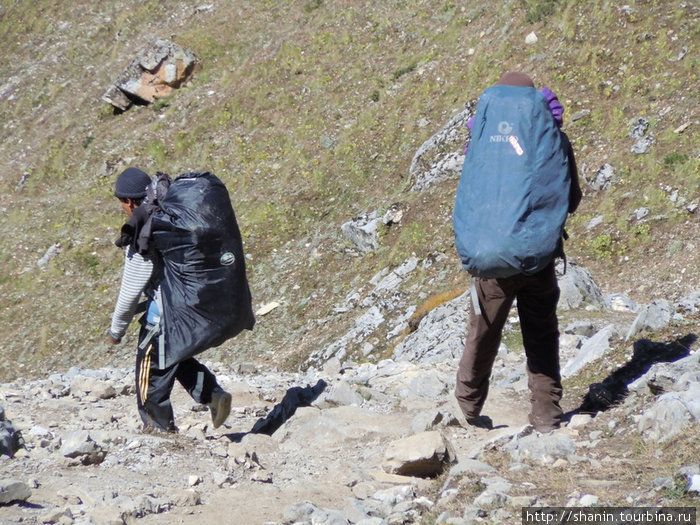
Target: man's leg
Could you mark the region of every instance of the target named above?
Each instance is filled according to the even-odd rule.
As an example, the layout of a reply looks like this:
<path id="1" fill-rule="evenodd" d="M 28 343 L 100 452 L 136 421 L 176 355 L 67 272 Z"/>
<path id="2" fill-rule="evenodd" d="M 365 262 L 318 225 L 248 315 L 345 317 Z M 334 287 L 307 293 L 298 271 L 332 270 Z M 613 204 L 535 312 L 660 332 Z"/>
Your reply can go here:
<path id="1" fill-rule="evenodd" d="M 232 396 L 219 386 L 215 376 L 207 367 L 194 358 L 189 358 L 179 363 L 179 367 L 177 375 L 177 379 L 183 387 L 197 403 L 206 404 L 210 409 L 214 428 L 218 428 L 226 419 L 230 412 Z"/>
<path id="2" fill-rule="evenodd" d="M 462 412 L 468 420 L 479 416 L 488 394 L 489 379 L 501 340 L 501 334 L 514 298 L 513 294 L 501 285 L 508 280 L 477 279 L 475 284 L 481 312 L 478 316 L 472 305 L 466 344 L 458 369 L 455 394 Z"/>
<path id="3" fill-rule="evenodd" d="M 144 424 L 144 429 L 156 429 L 168 432 L 177 431 L 174 421 L 174 416 L 172 406 L 170 402 L 170 396 L 177 371 L 178 365 L 162 370 L 158 369 L 157 363 L 158 347 L 158 338 L 153 336 L 143 349 L 142 342 L 149 332 L 145 325 L 140 332 L 135 371 L 137 396 L 137 405 L 140 416 Z"/>
<path id="4" fill-rule="evenodd" d="M 524 278 L 524 283 L 517 294 L 517 303 L 527 361 L 528 383 L 531 395 L 532 410 L 528 418 L 537 430 L 546 431 L 559 427 L 563 411 L 560 406 L 562 391 L 559 357 L 559 335 L 556 308 L 560 293 L 553 263 L 537 274 Z"/>
<path id="5" fill-rule="evenodd" d="M 206 404 L 211 403 L 212 393 L 219 387 L 215 375 L 204 365 L 195 358 L 189 358 L 180 362 L 176 378 L 183 387 L 197 403 Z"/>

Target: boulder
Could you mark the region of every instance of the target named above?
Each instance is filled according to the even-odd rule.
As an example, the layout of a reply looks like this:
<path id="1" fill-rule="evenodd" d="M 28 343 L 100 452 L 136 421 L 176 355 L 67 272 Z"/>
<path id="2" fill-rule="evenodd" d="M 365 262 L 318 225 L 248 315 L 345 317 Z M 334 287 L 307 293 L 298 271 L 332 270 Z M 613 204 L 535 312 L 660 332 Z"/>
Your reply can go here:
<path id="1" fill-rule="evenodd" d="M 628 340 L 642 332 L 650 330 L 657 330 L 666 326 L 671 320 L 674 309 L 673 305 L 668 301 L 660 299 L 654 301 L 649 305 L 641 309 L 628 331 L 626 338 Z"/>
<path id="2" fill-rule="evenodd" d="M 92 439 L 87 431 L 74 431 L 64 437 L 59 453 L 65 457 L 75 459 L 79 459 L 83 465 L 97 464 L 101 463 L 104 459 L 106 455 L 106 451 L 97 443 Z"/>
<path id="3" fill-rule="evenodd" d="M 645 438 L 660 443 L 664 443 L 683 432 L 689 424 L 700 425 L 700 382 L 694 382 L 689 385 L 687 390 L 680 392 L 669 392 L 661 395 L 658 399 L 641 417 L 638 423 L 638 430 Z"/>
<path id="4" fill-rule="evenodd" d="M 571 437 L 565 434 L 546 434 L 532 433 L 522 437 L 516 436 L 509 444 L 504 447 L 514 461 L 521 461 L 530 460 L 548 464 L 559 458 L 567 458 L 575 453 L 575 445 Z"/>
<path id="5" fill-rule="evenodd" d="M 99 399 L 110 399 L 116 396 L 117 392 L 111 382 L 97 378 L 82 376 L 78 376 L 71 381 L 70 388 L 71 393 L 76 396 L 81 398 L 87 396 Z"/>
<path id="6" fill-rule="evenodd" d="M 142 104 L 149 104 L 159 99 L 170 96 L 174 90 L 180 87 L 191 75 L 198 60 L 191 52 L 168 40 L 158 39 L 153 42 L 136 58 L 129 65 L 108 90 L 102 95 L 102 99 L 122 111 L 128 109 L 134 102 Z"/>
<path id="7" fill-rule="evenodd" d="M 464 349 L 467 331 L 467 315 L 471 292 L 467 291 L 456 298 L 431 310 L 420 322 L 416 331 L 412 333 L 395 348 L 392 358 L 397 361 L 435 363 L 459 359 Z"/>
<path id="8" fill-rule="evenodd" d="M 559 261 L 556 266 L 558 282 L 561 292 L 558 307 L 561 310 L 567 310 L 587 305 L 599 308 L 604 306 L 603 294 L 595 281 L 589 271 L 573 262 L 568 260 L 565 267 L 563 262 Z"/>
<path id="9" fill-rule="evenodd" d="M 609 189 L 617 181 L 615 169 L 612 165 L 606 163 L 598 169 L 590 179 L 587 178 L 587 182 L 594 191 L 603 191 Z"/>
<path id="10" fill-rule="evenodd" d="M 678 303 L 678 308 L 682 311 L 692 314 L 694 314 L 700 311 L 700 291 L 695 291 L 682 298 Z"/>
<path id="11" fill-rule="evenodd" d="M 3 505 L 20 501 L 26 501 L 31 495 L 31 491 L 25 483 L 14 479 L 0 479 L 0 505 Z"/>
<path id="12" fill-rule="evenodd" d="M 373 213 L 356 217 L 341 226 L 341 230 L 345 235 L 358 249 L 361 253 L 366 254 L 378 249 L 378 226 L 382 223 L 382 219 L 378 218 L 376 212 Z"/>
<path id="13" fill-rule="evenodd" d="M 456 462 L 456 456 L 451 446 L 440 432 L 434 431 L 428 431 L 391 442 L 385 451 L 383 468 L 387 472 L 402 475 L 420 477 L 434 477 L 442 473 L 446 466 Z"/>
<path id="14" fill-rule="evenodd" d="M 21 433 L 12 422 L 6 419 L 4 408 L 0 405 L 0 457 L 5 455 L 11 457 L 19 450 L 24 447 L 24 440 Z"/>
<path id="15" fill-rule="evenodd" d="M 577 374 L 584 366 L 601 357 L 610 350 L 610 340 L 615 334 L 615 329 L 614 325 L 608 325 L 587 340 L 582 346 L 576 356 L 565 364 L 561 371 L 562 377 L 566 378 Z"/>

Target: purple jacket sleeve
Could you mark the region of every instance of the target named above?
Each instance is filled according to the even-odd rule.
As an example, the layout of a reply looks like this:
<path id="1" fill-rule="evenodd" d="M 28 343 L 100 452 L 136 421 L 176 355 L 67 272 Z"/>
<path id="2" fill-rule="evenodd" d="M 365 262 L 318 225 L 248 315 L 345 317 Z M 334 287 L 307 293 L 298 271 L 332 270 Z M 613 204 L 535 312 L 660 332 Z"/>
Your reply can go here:
<path id="1" fill-rule="evenodd" d="M 558 99 L 557 95 L 547 87 L 545 87 L 540 90 L 543 94 L 548 103 L 550 111 L 556 122 L 558 127 L 562 128 L 561 127 L 563 123 L 563 118 L 564 108 Z"/>

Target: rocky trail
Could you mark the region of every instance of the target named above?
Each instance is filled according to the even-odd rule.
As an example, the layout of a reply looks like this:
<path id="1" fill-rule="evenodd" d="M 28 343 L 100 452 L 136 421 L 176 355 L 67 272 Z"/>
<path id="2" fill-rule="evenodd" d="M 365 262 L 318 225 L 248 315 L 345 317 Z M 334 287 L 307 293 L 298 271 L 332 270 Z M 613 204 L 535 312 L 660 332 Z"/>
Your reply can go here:
<path id="1" fill-rule="evenodd" d="M 698 260 L 697 128 L 694 45 L 698 11 L 693 2 L 574 3 L 556 11 L 539 36 L 512 14 L 517 2 L 496 13 L 489 4 L 367 3 L 361 8 L 315 0 L 297 5 L 266 2 L 189 4 L 184 2 L 109 3 L 14 2 L 0 8 L 6 59 L 0 90 L 5 127 L 0 149 L 5 159 L 1 259 L 10 270 L 0 278 L 6 311 L 3 372 L 12 382 L 0 383 L 0 524 L 123 525 L 287 525 L 520 524 L 524 507 L 700 506 L 700 280 Z M 531 68 L 540 81 L 560 87 L 579 166 L 585 201 L 571 223 L 573 249 L 566 274 L 560 274 L 560 338 L 566 424 L 544 435 L 528 427 L 529 395 L 516 311 L 512 311 L 494 369 L 485 411 L 494 428 L 472 428 L 462 420 L 453 395 L 457 362 L 464 346 L 469 299 L 452 243 L 452 207 L 476 100 L 456 104 L 475 93 L 493 64 Z M 176 385 L 173 396 L 178 434 L 142 433 L 134 392 L 133 335 L 119 348 L 106 350 L 82 331 L 114 297 L 112 229 L 104 208 L 110 177 L 134 161 L 176 173 L 202 162 L 236 185 L 250 252 L 253 291 L 264 312 L 237 363 L 238 339 L 201 355 L 233 398 L 234 409 L 223 427 L 212 429 L 210 414 Z M 139 81 L 169 78 L 176 72 L 193 72 L 192 81 L 169 100 L 138 108 L 121 90 L 132 84 L 151 103 L 158 97 Z M 171 62 L 151 74 L 131 60 L 138 43 L 169 34 L 186 48 L 157 40 L 145 62 L 162 52 L 187 58 L 182 68 Z M 354 269 L 369 256 L 378 272 L 370 279 Z M 204 59 L 204 70 L 190 70 L 189 48 Z M 100 95 L 120 112 L 93 110 Z M 433 125 L 441 129 L 414 150 Z M 551 7 L 555 2 L 519 2 L 524 5 Z M 54 368 L 36 380 L 46 361 Z M 105 92 L 105 78 L 118 80 Z"/>
<path id="2" fill-rule="evenodd" d="M 291 374 L 244 364 L 232 371 L 216 363 L 207 363 L 233 397 L 233 411 L 224 426 L 212 430 L 208 410 L 195 404 L 178 385 L 173 394 L 178 434 L 142 434 L 135 407 L 132 368 L 74 369 L 36 381 L 21 380 L 0 385 L 0 403 L 4 408 L 3 444 L 22 443 L 1 457 L 0 518 L 1 523 L 118 524 L 182 523 L 277 524 L 520 523 L 522 506 L 654 505 L 668 502 L 669 493 L 697 503 L 700 471 L 697 448 L 700 425 L 700 356 L 694 334 L 671 342 L 654 342 L 639 336 L 629 343 L 633 350 L 627 362 L 613 368 L 606 378 L 590 387 L 588 413 L 581 412 L 583 398 L 570 389 L 565 394 L 566 426 L 548 434 L 539 434 L 526 424 L 529 402 L 522 354 L 503 345 L 494 369 L 491 392 L 484 413 L 494 421 L 492 430 L 463 425 L 453 395 L 458 352 L 462 349 L 467 293 L 430 312 L 411 335 L 398 345 L 391 359 L 360 364 L 332 355 L 303 373 Z M 592 311 L 580 310 L 581 319 L 562 326 L 562 361 L 565 379 L 573 379 L 600 356 L 610 357 L 610 341 L 649 328 L 662 309 L 659 302 L 624 313 L 608 308 L 601 322 L 584 319 Z M 697 292 L 668 306 L 675 319 L 696 320 L 700 305 Z M 437 345 L 435 333 L 451 335 Z M 621 302 L 617 296 L 606 299 L 610 305 Z"/>
<path id="3" fill-rule="evenodd" d="M 328 340 L 311 348 L 298 373 L 283 373 L 274 367 L 276 352 L 267 348 L 266 363 L 239 362 L 233 370 L 216 361 L 220 348 L 203 355 L 225 389 L 233 394 L 234 410 L 224 426 L 212 430 L 207 408 L 196 405 L 177 385 L 173 396 L 178 434 L 143 434 L 137 414 L 130 342 L 112 355 L 112 367 L 96 369 L 71 368 L 38 380 L 18 379 L 0 386 L 0 523 L 106 525 L 171 523 L 192 524 L 270 524 L 357 525 L 520 523 L 523 507 L 619 505 L 697 505 L 700 482 L 700 367 L 696 327 L 700 326 L 700 293 L 691 281 L 672 297 L 639 304 L 620 292 L 604 294 L 587 269 L 571 261 L 559 271 L 561 352 L 567 422 L 560 430 L 541 435 L 528 426 L 529 396 L 516 311 L 511 314 L 492 375 L 490 396 L 484 412 L 493 422 L 492 430 L 465 425 L 453 397 L 456 368 L 465 342 L 469 293 L 430 296 L 427 292 L 453 272 L 451 256 L 436 251 L 422 259 L 414 255 L 354 286 L 324 319 L 308 319 L 301 332 L 328 334 Z M 458 175 L 461 124 L 474 109 L 468 105 L 417 152 L 410 172 L 421 188 Z M 401 209 L 392 209 L 382 218 L 380 212 L 350 221 L 341 228 L 360 254 L 372 251 L 377 244 L 377 224 L 401 221 Z M 277 302 L 271 302 L 257 330 L 294 322 Z M 280 252 L 274 266 L 284 267 L 287 255 Z"/>

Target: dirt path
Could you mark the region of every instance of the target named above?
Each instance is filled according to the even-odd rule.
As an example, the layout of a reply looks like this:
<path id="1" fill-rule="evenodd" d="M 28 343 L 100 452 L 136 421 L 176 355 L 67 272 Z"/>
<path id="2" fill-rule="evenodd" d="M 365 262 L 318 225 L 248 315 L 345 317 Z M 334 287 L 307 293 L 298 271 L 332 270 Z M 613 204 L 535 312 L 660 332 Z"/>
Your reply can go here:
<path id="1" fill-rule="evenodd" d="M 29 504 L 4 507 L 0 523 L 41 523 L 60 509 L 69 509 L 78 518 L 81 512 L 97 523 L 109 523 L 132 506 L 149 511 L 138 511 L 138 523 L 221 524 L 258 524 L 282 522 L 289 507 L 308 500 L 318 507 L 346 512 L 351 498 L 364 499 L 382 489 L 409 484 L 425 494 L 436 490 L 441 482 L 389 475 L 382 471 L 383 455 L 390 441 L 416 433 L 413 420 L 421 413 L 438 412 L 459 414 L 453 392 L 444 392 L 436 399 L 419 398 L 374 400 L 359 405 L 301 407 L 271 436 L 249 432 L 261 418 L 270 412 L 289 390 L 291 382 L 282 381 L 271 389 L 250 384 L 242 377 L 223 384 L 233 395 L 235 408 L 223 428 L 211 430 L 208 412 L 197 406 L 179 386 L 172 395 L 179 435 L 142 434 L 136 412 L 134 395 L 129 391 L 105 400 L 73 394 L 56 396 L 60 387 L 43 384 L 0 390 L 0 401 L 12 421 L 25 434 L 30 450 L 2 463 L 3 477 L 21 480 L 33 487 Z M 441 428 L 460 460 L 478 454 L 485 444 L 516 431 L 528 423 L 529 395 L 503 390 L 493 385 L 483 413 L 493 419 L 494 430 L 445 426 Z M 84 431 L 108 451 L 102 464 L 84 465 L 78 460 L 63 457 L 59 449 L 69 433 Z M 123 376 L 122 385 L 131 383 L 130 375 Z M 161 502 L 167 502 L 163 509 L 152 509 Z"/>

